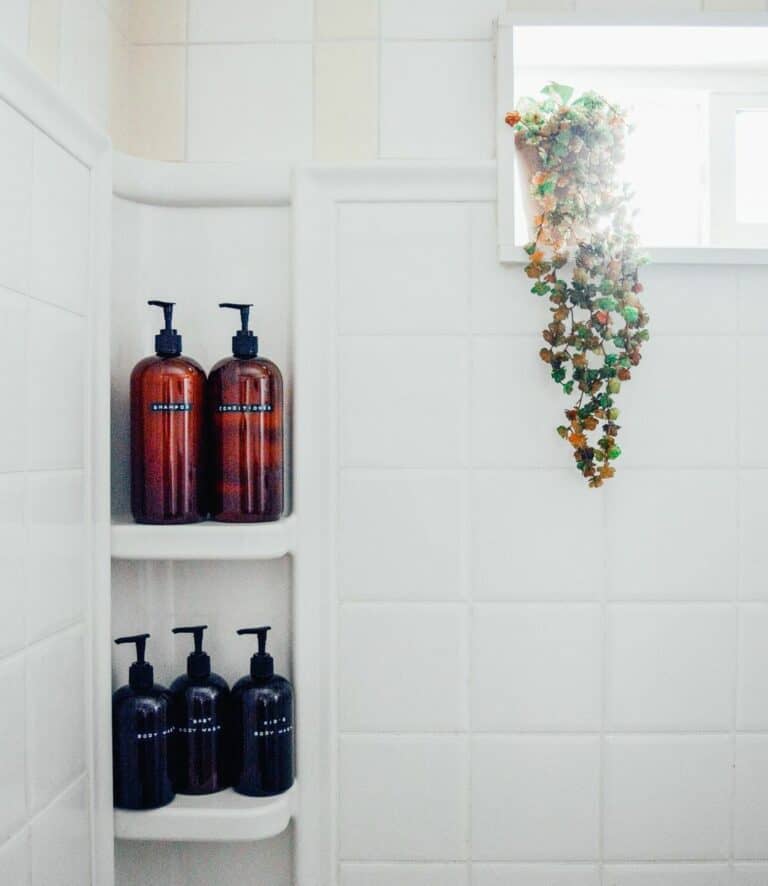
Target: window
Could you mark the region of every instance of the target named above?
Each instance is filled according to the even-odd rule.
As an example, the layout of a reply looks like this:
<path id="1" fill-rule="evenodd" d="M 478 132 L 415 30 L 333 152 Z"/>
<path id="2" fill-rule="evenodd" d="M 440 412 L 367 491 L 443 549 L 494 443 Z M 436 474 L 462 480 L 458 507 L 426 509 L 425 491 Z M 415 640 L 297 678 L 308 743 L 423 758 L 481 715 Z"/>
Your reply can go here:
<path id="1" fill-rule="evenodd" d="M 627 109 L 634 125 L 623 170 L 635 193 L 636 227 L 643 243 L 650 247 L 721 246 L 768 248 L 768 178 L 763 171 L 768 152 L 768 31 L 759 28 L 655 26 L 514 26 L 507 30 L 502 24 L 499 43 L 500 110 L 513 108 L 521 96 L 536 94 L 551 79 L 573 86 L 577 91 L 594 90 Z M 500 224 L 512 214 L 514 221 L 514 246 L 524 243 L 528 235 L 520 186 L 516 188 L 516 204 L 512 212 L 503 210 L 504 182 L 515 181 L 500 168 Z M 499 132 L 499 164 L 515 162 L 509 129 Z M 500 244 L 510 240 L 500 229 Z"/>

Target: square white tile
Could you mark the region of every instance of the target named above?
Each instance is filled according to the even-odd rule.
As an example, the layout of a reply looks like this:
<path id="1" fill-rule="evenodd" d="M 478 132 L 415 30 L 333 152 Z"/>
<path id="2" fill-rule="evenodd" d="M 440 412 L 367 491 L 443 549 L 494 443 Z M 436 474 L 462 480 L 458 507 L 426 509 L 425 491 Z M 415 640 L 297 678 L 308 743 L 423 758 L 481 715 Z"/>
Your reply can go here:
<path id="1" fill-rule="evenodd" d="M 31 262 L 30 247 L 30 209 L 32 193 L 32 158 L 33 130 L 32 125 L 5 102 L 0 101 L 0 241 L 4 245 L 0 253 L 0 285 L 21 292 L 28 292 Z M 7 33 L 1 26 L 0 33 Z"/>
<path id="2" fill-rule="evenodd" d="M 28 800 L 30 812 L 37 813 L 85 770 L 87 739 L 86 732 L 84 639 L 82 629 L 77 626 L 27 650 L 27 669 L 26 673 L 29 793 Z M 67 687 L 67 691 L 51 692 L 51 685 Z M 62 848 L 58 840 L 59 849 L 51 846 L 51 851 L 56 852 Z M 50 739 L 55 728 L 55 741 Z"/>
<path id="3" fill-rule="evenodd" d="M 761 356 L 768 344 L 768 336 L 752 336 L 741 339 L 740 362 L 740 372 L 738 376 L 740 461 L 743 466 L 752 467 L 768 467 L 768 452 L 763 442 L 764 436 L 768 431 L 768 420 L 762 410 L 755 405 L 760 403 L 763 395 L 761 380 Z"/>
<path id="4" fill-rule="evenodd" d="M 340 598 L 350 600 L 404 601 L 421 600 L 455 600 L 465 596 L 465 541 L 463 526 L 466 510 L 466 478 L 458 471 L 345 469 L 340 474 L 338 517 L 338 585 Z M 396 555 L 382 557 L 382 543 Z"/>
<path id="5" fill-rule="evenodd" d="M 25 829 L 0 846 L 0 867 L 9 886 L 30 886 L 28 862 L 29 850 L 29 831 Z"/>
<path id="6" fill-rule="evenodd" d="M 734 864 L 733 875 L 733 886 L 764 886 L 768 881 L 768 864 L 749 863 L 739 864 Z"/>
<path id="7" fill-rule="evenodd" d="M 467 822 L 468 765 L 466 739 L 457 736 L 374 737 L 345 736 L 340 741 L 339 778 L 339 852 L 342 861 L 367 860 L 385 861 L 394 860 L 427 861 L 437 859 L 448 861 L 465 859 L 468 835 Z"/>
<path id="8" fill-rule="evenodd" d="M 350 337 L 340 341 L 338 351 L 341 466 L 396 467 L 448 467 L 464 465 L 466 456 L 468 381 L 466 341 L 462 338 L 447 336 L 430 338 L 414 337 Z"/>
<path id="9" fill-rule="evenodd" d="M 736 632 L 733 612 L 730 606 L 713 604 L 616 604 L 609 607 L 607 639 L 607 722 L 610 729 L 625 731 L 670 731 L 729 730 L 731 725 Z"/>
<path id="10" fill-rule="evenodd" d="M 472 865 L 472 886 L 600 886 L 600 874 L 598 865 L 582 864 L 531 864 L 527 865 L 505 864 L 486 864 Z"/>
<path id="11" fill-rule="evenodd" d="M 595 565 L 593 569 L 574 569 L 568 557 L 553 556 L 556 539 L 571 531 L 574 511 L 592 525 L 602 525 L 603 502 L 600 493 L 592 496 L 573 467 L 557 470 L 477 470 L 471 474 L 470 551 L 472 591 L 475 600 L 511 601 L 516 600 L 602 600 L 605 581 L 602 565 L 603 552 L 603 532 L 597 533 L 590 545 Z"/>
<path id="12" fill-rule="evenodd" d="M 492 49 L 490 42 L 441 42 L 383 42 L 381 59 L 380 152 L 384 158 L 490 158 L 493 153 L 493 100 L 494 90 Z"/>
<path id="13" fill-rule="evenodd" d="M 6 415 L 13 418 L 4 423 L 4 430 L 0 442 L 0 471 L 21 471 L 26 467 L 27 427 L 27 399 L 24 381 L 27 374 L 27 297 L 0 287 L 0 398 Z"/>
<path id="14" fill-rule="evenodd" d="M 259 41 L 311 41 L 313 34 L 313 0 L 261 0 L 255 3 L 250 0 L 228 0 L 224 11 L 219 0 L 190 0 L 189 11 L 189 42 L 222 43 L 230 42 L 241 43 L 251 43 Z"/>
<path id="15" fill-rule="evenodd" d="M 418 3 L 412 3 L 407 0 L 381 0 L 381 19 L 382 35 L 385 40 L 399 39 L 468 40 L 492 39 L 494 22 L 505 9 L 505 0 L 475 0 L 469 4 L 459 0 L 424 0 Z"/>
<path id="16" fill-rule="evenodd" d="M 318 41 L 329 40 L 345 40 L 359 38 L 375 39 L 378 35 L 379 25 L 379 7 L 378 0 L 316 0 L 315 5 L 316 28 L 315 37 Z"/>
<path id="17" fill-rule="evenodd" d="M 341 608 L 339 619 L 339 722 L 341 731 L 364 732 L 455 732 L 464 729 L 467 723 L 467 609 L 461 605 L 423 604 L 347 604 Z"/>
<path id="18" fill-rule="evenodd" d="M 481 605 L 474 607 L 472 642 L 472 725 L 475 732 L 533 731 L 599 731 L 601 720 L 601 688 L 602 620 L 600 607 L 593 604 Z"/>
<path id="19" fill-rule="evenodd" d="M 83 476 L 80 471 L 66 472 L 34 472 L 27 475 L 24 503 L 27 532 L 25 565 L 26 581 L 26 621 L 28 642 L 33 642 L 75 622 L 83 616 L 85 601 L 86 575 L 85 565 L 86 551 L 86 537 Z"/>
<path id="20" fill-rule="evenodd" d="M 340 207 L 338 226 L 338 329 L 343 333 L 463 332 L 466 328 L 469 293 L 469 221 L 467 208 L 460 204 L 392 204 L 350 204 Z"/>
<path id="21" fill-rule="evenodd" d="M 0 33 L 2 41 L 20 56 L 25 57 L 27 52 L 29 20 L 29 0 L 5 0 L 0 6 Z"/>
<path id="22" fill-rule="evenodd" d="M 609 595 L 614 599 L 659 600 L 732 600 L 736 598 L 738 579 L 738 475 L 729 471 L 654 471 L 625 471 L 605 489 Z"/>
<path id="23" fill-rule="evenodd" d="M 85 410 L 85 393 L 87 378 L 86 330 L 84 318 L 48 304 L 29 300 L 27 312 L 26 352 L 28 356 L 26 376 L 24 380 L 28 419 L 27 423 L 26 466 L 36 470 L 78 468 L 83 466 L 86 417 Z M 56 393 L 52 396 L 53 384 Z"/>
<path id="24" fill-rule="evenodd" d="M 72 886 L 89 883 L 91 877 L 90 862 L 90 843 L 89 798 L 87 780 L 84 776 L 76 782 L 30 824 L 30 848 L 31 886 Z"/>
<path id="25" fill-rule="evenodd" d="M 310 44 L 274 44 L 264 43 L 244 46 L 196 45 L 189 48 L 188 91 L 188 128 L 187 161 L 227 161 L 246 160 L 279 166 L 312 159 L 312 111 L 313 97 L 312 48 Z"/>
<path id="26" fill-rule="evenodd" d="M 764 309 L 764 295 L 768 281 L 768 269 L 764 266 L 740 267 L 738 273 L 740 298 L 739 302 L 740 330 L 743 335 L 768 335 L 768 318 Z M 744 343 L 749 346 L 749 342 Z"/>
<path id="27" fill-rule="evenodd" d="M 564 422 L 564 411 L 572 403 L 551 380 L 549 371 L 538 355 L 542 343 L 535 337 L 492 336 L 475 338 L 472 344 L 471 449 L 473 465 L 487 467 L 571 467 L 577 478 L 571 446 L 557 435 L 556 427 Z"/>
<path id="28" fill-rule="evenodd" d="M 739 608 L 739 665 L 737 711 L 737 728 L 751 731 L 768 730 L 768 707 L 765 702 L 768 697 L 768 604 L 742 604 Z"/>
<path id="29" fill-rule="evenodd" d="M 607 866 L 604 871 L 604 886 L 730 886 L 731 882 L 729 866 L 725 864 L 696 864 L 674 865 L 649 863 L 644 865 L 628 864 Z"/>
<path id="30" fill-rule="evenodd" d="M 26 769 L 26 734 L 25 659 L 22 653 L 4 661 L 0 661 L 0 682 L 3 687 L 3 716 L 0 720 L 0 844 L 11 836 L 27 821 Z"/>
<path id="31" fill-rule="evenodd" d="M 25 567 L 26 530 L 24 524 L 24 474 L 19 473 L 0 476 L 0 554 L 0 603 L 3 615 L 0 625 L 0 658 L 22 648 L 25 644 L 25 616 L 27 595 Z"/>
<path id="32" fill-rule="evenodd" d="M 761 735 L 741 735 L 736 737 L 734 810 L 733 838 L 735 858 L 763 860 L 768 856 L 768 831 L 764 825 L 768 814 L 768 737 Z"/>
<path id="33" fill-rule="evenodd" d="M 496 334 L 501 333 L 539 335 L 551 318 L 549 311 L 550 303 L 530 292 L 532 281 L 521 273 L 521 266 L 499 263 L 497 251 L 497 223 L 495 203 L 480 203 L 470 206 L 471 234 L 471 318 L 472 330 L 477 333 Z"/>
<path id="34" fill-rule="evenodd" d="M 111 51 L 116 43 L 121 42 L 123 38 L 112 33 L 114 27 L 106 9 L 107 3 L 96 0 L 63 0 L 60 21 L 58 86 L 74 107 L 88 117 L 103 131 L 108 131 L 110 120 Z"/>
<path id="35" fill-rule="evenodd" d="M 434 886 L 438 883 L 442 886 L 469 886 L 469 874 L 466 864 L 416 864 L 408 862 L 399 864 L 353 863 L 342 864 L 340 874 L 340 886 L 391 886 L 395 883 L 399 886 Z"/>
<path id="36" fill-rule="evenodd" d="M 36 131 L 34 141 L 34 174 L 31 222 L 31 294 L 37 299 L 76 312 L 86 312 L 88 302 L 90 233 L 89 226 L 90 176 L 87 168 L 43 134 Z"/>
<path id="37" fill-rule="evenodd" d="M 604 832 L 605 858 L 613 860 L 647 860 L 652 861 L 727 858 L 729 845 L 729 813 L 731 754 L 730 736 L 613 736 L 608 739 L 605 750 L 605 771 Z"/>
<path id="38" fill-rule="evenodd" d="M 741 471 L 739 480 L 740 494 L 740 549 L 741 572 L 740 592 L 743 599 L 768 600 L 768 546 L 764 543 L 768 530 L 768 509 L 766 505 L 768 494 L 768 470 Z"/>
<path id="39" fill-rule="evenodd" d="M 643 350 L 643 359 L 638 367 L 632 369 L 632 379 L 623 385 L 615 403 L 622 412 L 618 421 L 622 429 L 618 440 L 624 452 L 617 467 L 702 467 L 733 465 L 737 452 L 736 424 L 731 413 L 722 421 L 702 423 L 702 416 L 709 415 L 713 403 L 732 403 L 738 355 L 736 339 L 725 336 L 661 336 L 651 340 Z M 680 379 L 681 367 L 686 367 L 684 378 Z M 680 380 L 670 385 L 670 379 Z"/>
<path id="40" fill-rule="evenodd" d="M 599 852 L 599 811 L 600 747 L 598 738 L 541 736 L 531 737 L 491 737 L 475 736 L 472 742 L 472 857 L 477 861 L 523 860 L 527 861 L 596 860 Z"/>
<path id="41" fill-rule="evenodd" d="M 657 264 L 642 269 L 640 274 L 644 288 L 641 298 L 651 317 L 650 331 L 652 336 L 669 335 L 689 336 L 696 335 L 718 335 L 738 333 L 739 311 L 734 302 L 738 303 L 741 269 L 727 266 L 711 266 L 705 269 L 700 266 Z"/>

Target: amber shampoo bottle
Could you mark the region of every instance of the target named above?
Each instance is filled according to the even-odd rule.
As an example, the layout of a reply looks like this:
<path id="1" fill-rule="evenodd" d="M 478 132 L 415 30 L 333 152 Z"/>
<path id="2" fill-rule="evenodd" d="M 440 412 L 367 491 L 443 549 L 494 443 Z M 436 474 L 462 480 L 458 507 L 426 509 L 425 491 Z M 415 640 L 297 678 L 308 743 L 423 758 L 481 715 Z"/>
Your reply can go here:
<path id="1" fill-rule="evenodd" d="M 237 309 L 241 314 L 241 326 L 232 339 L 233 356 L 222 360 L 212 368 L 208 381 L 207 397 L 212 439 L 211 515 L 215 520 L 229 522 L 258 522 L 275 521 L 282 515 L 284 504 L 283 382 L 280 371 L 274 363 L 258 355 L 258 339 L 248 327 L 250 304 L 222 303 L 220 307 Z"/>
<path id="2" fill-rule="evenodd" d="M 136 365 L 131 376 L 131 504 L 134 518 L 138 523 L 173 524 L 197 522 L 205 517 L 203 436 L 205 373 L 195 361 L 182 355 L 182 339 L 172 324 L 173 303 L 149 300 L 148 304 L 161 307 L 164 312 L 164 327 L 155 338 L 156 355 L 145 358 Z"/>

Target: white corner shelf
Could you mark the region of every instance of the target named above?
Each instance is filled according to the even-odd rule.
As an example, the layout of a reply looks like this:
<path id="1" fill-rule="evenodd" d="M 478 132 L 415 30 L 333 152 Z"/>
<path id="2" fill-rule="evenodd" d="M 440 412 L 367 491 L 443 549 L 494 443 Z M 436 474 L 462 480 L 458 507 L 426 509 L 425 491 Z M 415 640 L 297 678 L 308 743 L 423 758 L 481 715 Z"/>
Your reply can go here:
<path id="1" fill-rule="evenodd" d="M 275 522 L 242 524 L 207 521 L 199 523 L 178 525 L 159 525 L 137 524 L 129 517 L 113 518 L 111 530 L 111 555 L 113 559 L 144 560 L 258 560 L 277 559 L 294 551 L 296 536 L 296 517 L 292 515 Z"/>
<path id="2" fill-rule="evenodd" d="M 212 795 L 198 796 L 179 795 L 168 805 L 159 809 L 140 811 L 114 810 L 115 837 L 126 840 L 195 842 L 234 842 L 257 841 L 276 836 L 285 830 L 296 811 L 297 787 L 295 783 L 290 790 L 276 797 L 258 798 L 243 796 L 230 789 Z"/>

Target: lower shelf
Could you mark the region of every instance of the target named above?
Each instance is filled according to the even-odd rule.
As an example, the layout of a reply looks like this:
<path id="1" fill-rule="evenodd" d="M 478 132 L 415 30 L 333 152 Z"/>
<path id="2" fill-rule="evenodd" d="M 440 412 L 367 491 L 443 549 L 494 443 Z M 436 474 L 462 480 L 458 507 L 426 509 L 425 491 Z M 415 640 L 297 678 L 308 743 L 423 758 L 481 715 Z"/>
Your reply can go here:
<path id="1" fill-rule="evenodd" d="M 144 811 L 114 810 L 115 838 L 129 840 L 195 842 L 200 841 L 235 842 L 263 840 L 277 835 L 285 830 L 296 811 L 297 784 L 278 797 L 256 798 L 243 796 L 230 789 L 216 794 L 203 796 L 177 796 L 172 803 L 159 809 Z"/>

